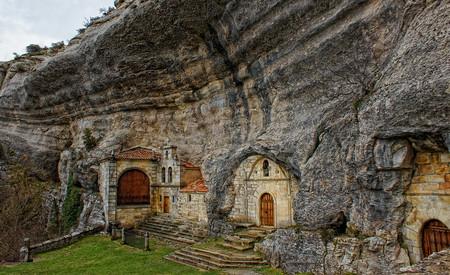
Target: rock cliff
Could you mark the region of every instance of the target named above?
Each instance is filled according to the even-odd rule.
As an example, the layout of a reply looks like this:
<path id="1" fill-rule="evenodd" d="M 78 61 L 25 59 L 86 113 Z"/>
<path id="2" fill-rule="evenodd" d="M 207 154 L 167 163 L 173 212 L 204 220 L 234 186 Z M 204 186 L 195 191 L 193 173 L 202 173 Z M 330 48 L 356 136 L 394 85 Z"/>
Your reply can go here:
<path id="1" fill-rule="evenodd" d="M 60 179 L 66 185 L 69 170 L 74 171 L 74 178 L 88 191 L 97 191 L 98 161 L 112 151 L 139 145 L 159 147 L 169 136 L 183 158 L 200 165 L 211 192 L 207 204 L 211 232 L 219 233 L 227 226 L 226 219 L 232 204 L 231 185 L 234 171 L 249 155 L 264 155 L 281 165 L 299 180 L 299 192 L 293 204 L 295 221 L 302 229 L 313 230 L 352 227 L 368 237 L 381 238 L 391 247 L 369 261 L 386 266 L 380 272 L 389 272 L 406 261 L 383 261 L 384 257 L 395 259 L 405 251 L 400 248 L 401 227 L 405 216 L 405 194 L 412 176 L 411 159 L 414 152 L 422 150 L 448 151 L 450 146 L 448 59 L 449 5 L 447 1 L 374 0 L 290 1 L 162 0 L 146 1 L 128 0 L 117 9 L 91 23 L 89 27 L 73 39 L 63 52 L 53 57 L 30 57 L 0 64 L 0 142 L 5 160 L 16 161 L 25 155 L 37 165 L 35 173 L 44 178 Z M 83 132 L 88 127 L 98 141 L 94 149 L 87 151 L 83 144 Z M 320 272 L 329 273 L 337 270 L 339 258 L 330 256 L 320 267 Z M 95 206 L 97 199 L 87 194 L 85 205 Z M 283 271 L 300 272 L 294 267 L 283 264 Z M 296 257 L 294 252 L 284 251 L 285 256 Z M 89 226 L 89 218 L 84 217 L 83 224 Z M 266 254 L 277 254 L 269 249 L 265 249 Z M 361 264 L 354 260 L 348 266 Z"/>

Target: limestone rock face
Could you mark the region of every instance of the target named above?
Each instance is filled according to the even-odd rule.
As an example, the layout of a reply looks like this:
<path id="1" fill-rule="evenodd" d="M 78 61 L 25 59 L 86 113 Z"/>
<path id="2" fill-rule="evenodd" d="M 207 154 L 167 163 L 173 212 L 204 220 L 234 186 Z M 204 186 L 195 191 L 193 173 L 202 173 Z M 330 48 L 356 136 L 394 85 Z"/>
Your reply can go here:
<path id="1" fill-rule="evenodd" d="M 435 252 L 421 262 L 417 264 L 410 266 L 399 269 L 401 270 L 396 274 L 407 274 L 411 275 L 428 274 L 446 274 L 450 269 L 450 250 L 446 249 L 439 252 Z"/>
<path id="2" fill-rule="evenodd" d="M 449 131 L 448 27 L 449 5 L 447 1 L 360 0 L 304 1 L 271 0 L 267 1 L 162 0 L 148 1 L 117 1 L 118 9 L 93 22 L 86 30 L 72 40 L 65 50 L 54 57 L 27 58 L 0 64 L 0 142 L 5 160 L 18 161 L 25 155 L 38 166 L 35 172 L 43 178 L 59 178 L 66 183 L 69 170 L 74 173 L 74 179 L 88 191 L 97 191 L 98 161 L 115 150 L 140 145 L 160 147 L 168 136 L 182 158 L 199 165 L 210 190 L 207 201 L 211 232 L 218 234 L 231 229 L 225 220 L 233 207 L 232 175 L 242 161 L 253 155 L 262 155 L 282 166 L 299 180 L 299 191 L 293 203 L 294 221 L 306 229 L 356 227 L 362 234 L 383 238 L 398 247 L 398 236 L 405 214 L 404 194 L 413 175 L 408 163 L 409 153 L 429 148 L 448 151 Z M 88 151 L 82 142 L 85 128 L 90 129 L 98 144 Z M 381 150 L 380 144 L 395 142 L 406 146 Z"/>
<path id="3" fill-rule="evenodd" d="M 267 260 L 275 267 L 279 268 L 289 274 L 296 274 L 304 272 L 312 272 L 315 274 L 344 274 L 348 273 L 361 274 L 392 274 L 393 270 L 399 271 L 399 266 L 408 265 L 409 261 L 408 255 L 405 249 L 399 247 L 397 243 L 388 240 L 380 237 L 370 237 L 363 239 L 351 237 L 336 237 L 331 240 L 327 240 L 327 236 L 323 233 L 306 231 L 296 231 L 292 229 L 279 229 L 262 242 L 256 245 L 256 250 L 268 255 Z"/>

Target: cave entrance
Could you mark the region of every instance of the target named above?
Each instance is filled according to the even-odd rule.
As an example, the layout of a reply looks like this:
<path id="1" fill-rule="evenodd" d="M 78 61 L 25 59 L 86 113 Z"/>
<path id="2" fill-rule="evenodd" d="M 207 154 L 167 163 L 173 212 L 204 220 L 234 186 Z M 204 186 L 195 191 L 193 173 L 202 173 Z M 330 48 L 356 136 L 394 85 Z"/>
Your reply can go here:
<path id="1" fill-rule="evenodd" d="M 254 155 L 248 158 L 242 162 L 235 172 L 235 177 L 233 181 L 233 187 L 236 195 L 234 199 L 234 204 L 229 217 L 232 221 L 251 223 L 258 225 L 273 226 L 278 228 L 291 226 L 295 224 L 293 220 L 293 215 L 292 202 L 298 190 L 297 180 L 285 169 L 280 165 L 273 161 L 263 156 Z"/>

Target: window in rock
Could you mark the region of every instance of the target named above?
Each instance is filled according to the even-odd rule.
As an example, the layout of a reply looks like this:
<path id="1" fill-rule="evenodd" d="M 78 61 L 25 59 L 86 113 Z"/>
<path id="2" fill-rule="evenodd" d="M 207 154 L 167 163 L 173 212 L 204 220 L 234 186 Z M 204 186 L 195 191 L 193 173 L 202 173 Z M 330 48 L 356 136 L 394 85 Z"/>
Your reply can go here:
<path id="1" fill-rule="evenodd" d="M 149 178 L 144 172 L 137 170 L 131 170 L 126 172 L 120 177 L 118 185 L 117 197 L 117 201 L 118 205 L 137 204 L 149 204 L 150 202 Z"/>
<path id="2" fill-rule="evenodd" d="M 167 160 L 168 158 L 168 151 L 165 151 L 165 156 Z"/>
<path id="3" fill-rule="evenodd" d="M 445 224 L 437 220 L 432 220 L 427 222 L 424 227 L 422 233 L 422 239 L 423 253 L 424 257 L 428 257 L 430 255 L 434 252 L 437 252 L 450 247 L 450 231 Z"/>
<path id="4" fill-rule="evenodd" d="M 269 176 L 269 164 L 268 160 L 264 160 L 263 165 L 263 176 L 265 177 Z"/>
<path id="5" fill-rule="evenodd" d="M 172 181 L 172 169 L 170 166 L 168 169 L 168 182 L 171 183 Z"/>
<path id="6" fill-rule="evenodd" d="M 190 203 L 192 199 L 191 195 L 188 195 L 188 200 Z"/>
<path id="7" fill-rule="evenodd" d="M 166 174 L 165 176 L 166 173 L 165 168 L 162 168 L 161 175 L 161 179 L 162 183 L 165 183 L 166 179 Z"/>

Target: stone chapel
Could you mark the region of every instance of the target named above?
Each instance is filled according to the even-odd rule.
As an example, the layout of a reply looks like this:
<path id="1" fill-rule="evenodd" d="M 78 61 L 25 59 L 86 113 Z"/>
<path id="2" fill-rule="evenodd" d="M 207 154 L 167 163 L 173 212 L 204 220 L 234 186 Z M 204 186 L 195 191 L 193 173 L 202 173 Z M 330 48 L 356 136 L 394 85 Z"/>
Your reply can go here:
<path id="1" fill-rule="evenodd" d="M 208 190 L 199 167 L 187 161 L 179 159 L 176 146 L 172 146 L 167 142 L 158 152 L 152 148 L 137 146 L 112 155 L 101 161 L 99 184 L 104 202 L 105 218 L 108 223 L 115 222 L 120 222 L 121 227 L 130 228 L 143 221 L 148 217 L 163 214 L 175 217 L 180 217 L 202 223 L 206 223 L 206 208 L 204 203 L 205 195 Z"/>
<path id="2" fill-rule="evenodd" d="M 177 154 L 177 147 L 167 142 L 158 150 L 153 148 L 138 146 L 115 153 L 101 161 L 99 182 L 101 194 L 104 199 L 104 210 L 107 223 L 120 222 L 121 227 L 130 228 L 142 222 L 148 217 L 158 215 L 167 215 L 174 218 L 188 220 L 203 224 L 208 224 L 205 200 L 208 189 L 199 167 L 187 161 L 180 159 Z M 298 190 L 298 184 L 295 178 L 290 175 L 288 171 L 271 160 L 259 155 L 254 155 L 244 160 L 235 172 L 233 187 L 235 195 L 233 207 L 229 216 L 229 221 L 250 223 L 258 226 L 285 227 L 294 225 L 293 216 L 292 202 Z"/>

